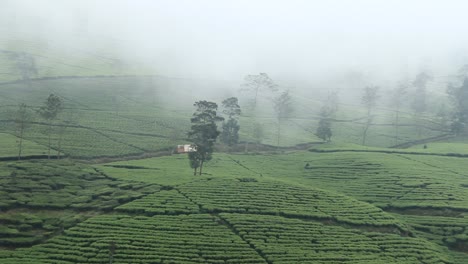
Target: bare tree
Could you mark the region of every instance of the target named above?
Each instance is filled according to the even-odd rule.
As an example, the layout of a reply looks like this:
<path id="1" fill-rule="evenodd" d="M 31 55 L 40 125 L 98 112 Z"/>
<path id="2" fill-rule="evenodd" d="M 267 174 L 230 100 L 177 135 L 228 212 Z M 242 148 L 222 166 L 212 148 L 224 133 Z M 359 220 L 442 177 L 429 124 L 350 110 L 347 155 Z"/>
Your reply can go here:
<path id="1" fill-rule="evenodd" d="M 22 80 L 26 82 L 28 86 L 32 86 L 31 85 L 30 79 L 37 76 L 38 72 L 36 65 L 35 58 L 30 54 L 23 52 L 10 52 L 10 58 L 14 60 L 15 62 L 15 67 L 17 71 L 18 71 L 20 75 Z"/>
<path id="2" fill-rule="evenodd" d="M 416 77 L 414 81 L 413 80 L 413 85 L 416 89 L 414 94 L 414 98 L 413 102 L 411 106 L 413 110 L 415 118 L 417 122 L 418 131 L 418 135 L 420 138 L 422 130 L 421 115 L 426 111 L 427 105 L 427 93 L 426 86 L 427 88 L 427 83 L 433 79 L 432 75 L 426 72 L 420 72 Z"/>
<path id="3" fill-rule="evenodd" d="M 395 117 L 393 125 L 394 125 L 395 133 L 395 145 L 399 144 L 398 143 L 399 137 L 399 123 L 401 107 L 402 107 L 407 95 L 408 90 L 408 86 L 405 82 L 401 82 L 392 92 L 390 102 L 390 106 L 394 109 L 395 113 Z"/>
<path id="4" fill-rule="evenodd" d="M 30 125 L 31 120 L 32 122 L 32 115 L 30 111 L 29 112 L 28 107 L 26 104 L 22 103 L 23 104 L 20 104 L 18 109 L 15 114 L 15 124 L 16 126 L 15 133 L 18 139 L 18 160 L 20 160 L 22 156 L 23 144 L 23 140 L 25 131 Z"/>
<path id="5" fill-rule="evenodd" d="M 62 103 L 62 99 L 54 94 L 50 94 L 49 96 L 42 107 L 40 108 L 38 112 L 42 118 L 43 118 L 47 121 L 48 125 L 48 159 L 50 159 L 51 142 L 52 126 L 53 121 L 55 120 L 57 116 L 63 109 Z"/>
<path id="6" fill-rule="evenodd" d="M 366 143 L 367 134 L 368 130 L 372 123 L 373 119 L 372 111 L 375 109 L 377 101 L 379 98 L 378 92 L 380 87 L 376 86 L 368 86 L 364 88 L 364 93 L 361 99 L 362 104 L 364 105 L 367 111 L 365 127 L 363 132 L 362 145 L 365 145 Z"/>
<path id="7" fill-rule="evenodd" d="M 289 91 L 283 91 L 279 96 L 274 99 L 274 109 L 276 114 L 277 122 L 278 120 L 277 129 L 277 146 L 279 146 L 281 133 L 281 122 L 286 118 L 290 117 L 290 115 L 293 111 L 292 100 L 289 94 Z"/>
<path id="8" fill-rule="evenodd" d="M 57 130 L 58 135 L 57 150 L 57 159 L 60 159 L 60 155 L 62 151 L 62 144 L 67 128 L 72 125 L 77 123 L 77 112 L 72 110 L 68 111 L 66 111 L 63 118 L 63 123 L 58 126 L 58 132 Z"/>
<path id="9" fill-rule="evenodd" d="M 244 79 L 244 84 L 241 86 L 245 87 L 241 90 L 245 90 L 250 91 L 254 93 L 253 109 L 256 109 L 258 94 L 263 90 L 268 90 L 272 92 L 274 92 L 278 90 L 278 85 L 276 85 L 274 81 L 265 73 L 261 73 L 257 75 L 247 75 Z"/>
<path id="10" fill-rule="evenodd" d="M 258 123 L 254 123 L 253 128 L 253 138 L 255 139 L 256 149 L 258 152 L 258 145 L 261 143 L 264 136 L 264 130 L 262 124 Z"/>
<path id="11" fill-rule="evenodd" d="M 254 113 L 257 108 L 258 99 L 262 92 L 265 91 L 274 92 L 278 91 L 278 85 L 265 73 L 260 73 L 257 75 L 248 75 L 244 77 L 244 82 L 242 85 L 243 88 L 239 91 L 245 91 L 253 93 L 253 97 L 252 104 L 249 103 L 249 107 Z M 247 140 L 245 143 L 245 152 L 247 152 L 249 143 Z M 254 130 L 250 132 L 254 135 Z M 271 100 L 271 97 L 268 98 Z"/>

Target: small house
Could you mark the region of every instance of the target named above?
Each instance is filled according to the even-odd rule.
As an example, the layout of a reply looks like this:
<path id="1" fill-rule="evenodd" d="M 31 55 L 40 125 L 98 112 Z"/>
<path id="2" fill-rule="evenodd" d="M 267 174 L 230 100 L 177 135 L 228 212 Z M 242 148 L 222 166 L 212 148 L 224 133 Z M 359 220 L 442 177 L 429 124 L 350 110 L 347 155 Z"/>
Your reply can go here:
<path id="1" fill-rule="evenodd" d="M 188 144 L 184 144 L 186 145 L 178 145 L 177 147 L 177 151 L 175 152 L 180 153 L 185 153 L 194 152 L 196 151 L 196 147 L 192 145 Z"/>

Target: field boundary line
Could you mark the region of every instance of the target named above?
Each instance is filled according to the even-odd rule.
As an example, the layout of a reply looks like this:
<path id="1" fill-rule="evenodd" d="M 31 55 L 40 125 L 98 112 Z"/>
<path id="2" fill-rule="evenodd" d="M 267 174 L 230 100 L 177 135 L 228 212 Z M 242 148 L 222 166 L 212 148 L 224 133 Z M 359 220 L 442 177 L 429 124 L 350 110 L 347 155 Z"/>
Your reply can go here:
<path id="1" fill-rule="evenodd" d="M 309 149 L 310 152 L 317 153 L 328 153 L 345 152 L 349 152 L 370 153 L 376 153 L 393 154 L 414 155 L 438 156 L 446 157 L 463 158 L 468 158 L 468 154 L 452 153 L 438 153 L 410 152 L 399 151 L 385 150 L 365 150 L 351 149 L 347 150 L 343 149 L 333 149 L 329 150 L 319 149 Z"/>
<path id="2" fill-rule="evenodd" d="M 254 244 L 247 241 L 233 225 L 227 220 L 222 217 L 218 214 L 214 213 L 216 214 L 210 214 L 213 216 L 221 220 L 221 224 L 225 226 L 229 229 L 243 241 L 253 249 L 261 258 L 265 260 L 265 262 L 269 264 L 273 264 L 273 262 L 269 260 L 268 259 L 266 256 L 260 249 L 256 248 Z"/>

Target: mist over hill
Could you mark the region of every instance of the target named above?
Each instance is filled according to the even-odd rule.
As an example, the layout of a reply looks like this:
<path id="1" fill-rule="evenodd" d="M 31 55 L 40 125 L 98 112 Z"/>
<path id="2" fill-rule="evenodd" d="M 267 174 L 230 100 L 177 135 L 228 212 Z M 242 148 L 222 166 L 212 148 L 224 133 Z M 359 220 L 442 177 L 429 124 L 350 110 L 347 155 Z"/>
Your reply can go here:
<path id="1" fill-rule="evenodd" d="M 63 264 L 82 263 L 250 263 L 285 264 L 289 263 L 410 264 L 465 264 L 468 257 L 468 176 L 465 169 L 468 157 L 468 38 L 465 33 L 467 2 L 459 0 L 438 1 L 368 0 L 343 1 L 269 0 L 241 1 L 60 0 L 4 0 L 0 2 L 0 264 L 45 263 Z"/>

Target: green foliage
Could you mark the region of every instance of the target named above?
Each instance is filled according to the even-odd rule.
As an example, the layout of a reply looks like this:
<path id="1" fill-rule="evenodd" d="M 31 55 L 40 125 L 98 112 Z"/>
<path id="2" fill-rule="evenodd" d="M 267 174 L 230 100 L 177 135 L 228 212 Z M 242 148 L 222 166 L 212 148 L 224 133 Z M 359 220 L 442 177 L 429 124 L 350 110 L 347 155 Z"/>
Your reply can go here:
<path id="1" fill-rule="evenodd" d="M 222 110 L 223 114 L 224 114 L 228 116 L 228 119 L 234 119 L 239 117 L 241 113 L 241 109 L 238 103 L 238 99 L 235 97 L 231 97 L 226 99 L 222 101 L 223 112 Z"/>
<path id="2" fill-rule="evenodd" d="M 147 193 L 157 191 L 159 186 L 143 183 L 129 181 L 124 183 L 96 172 L 85 165 L 77 165 L 67 162 L 56 163 L 40 162 L 24 162 L 0 163 L 0 170 L 6 173 L 0 175 L 0 226 L 4 225 L 9 232 L 8 236 L 0 235 L 0 246 L 16 247 L 21 246 L 28 246 L 38 243 L 64 228 L 68 228 L 102 210 L 109 210 L 121 204 L 142 196 Z"/>
<path id="3" fill-rule="evenodd" d="M 41 106 L 38 112 L 39 113 L 41 117 L 50 122 L 51 121 L 55 119 L 59 113 L 63 110 L 62 99 L 54 94 L 50 94 L 43 106 Z"/>
<path id="4" fill-rule="evenodd" d="M 223 123 L 222 127 L 223 129 L 220 136 L 220 141 L 229 146 L 232 146 L 237 144 L 239 140 L 239 135 L 238 133 L 240 129 L 240 125 L 239 125 L 237 120 L 232 118 L 228 119 L 228 121 Z"/>
<path id="5" fill-rule="evenodd" d="M 294 110 L 291 96 L 289 95 L 289 91 L 283 91 L 274 101 L 274 110 L 276 114 L 276 118 L 279 120 L 281 119 L 290 117 L 290 116 Z"/>
<path id="6" fill-rule="evenodd" d="M 452 120 L 451 129 L 455 134 L 459 134 L 464 133 L 468 125 L 468 78 L 465 78 L 462 85 L 459 87 L 457 87 L 450 85 L 447 91 L 452 101 L 454 108 L 454 112 L 452 115 Z"/>
<path id="7" fill-rule="evenodd" d="M 53 94 L 50 94 L 43 106 L 38 110 L 39 115 L 43 118 L 48 122 L 48 133 L 47 131 L 48 137 L 48 158 L 50 159 L 51 144 L 52 128 L 52 122 L 56 119 L 58 114 L 63 110 L 62 102 L 61 98 Z M 58 159 L 59 157 L 60 148 L 59 148 L 57 156 Z"/>
<path id="8" fill-rule="evenodd" d="M 0 157 L 17 157 L 18 155 L 19 142 L 21 141 L 22 147 L 22 156 L 43 155 L 47 153 L 47 147 L 39 144 L 33 141 L 22 139 L 13 135 L 4 133 L 0 133 Z M 27 130 L 24 132 L 26 133 L 29 131 Z"/>
<path id="9" fill-rule="evenodd" d="M 393 227 L 397 232 L 400 225 L 392 216 L 375 207 L 344 196 L 318 189 L 308 188 L 271 181 L 261 181 L 230 179 L 213 179 L 209 180 L 201 180 L 181 185 L 177 188 L 192 201 L 201 206 L 202 210 L 209 212 L 242 212 L 255 214 L 282 215 L 304 219 L 333 220 L 342 223 L 361 225 Z"/>
<path id="10" fill-rule="evenodd" d="M 49 263 L 109 263 L 109 243 L 115 243 L 113 258 L 114 263 L 253 263 L 265 263 L 264 259 L 247 243 L 234 233 L 226 226 L 220 224 L 221 220 L 217 217 L 205 214 L 179 215 L 175 216 L 161 215 L 151 217 L 114 214 L 115 215 L 104 215 L 92 218 L 71 229 L 65 231 L 65 235 L 51 239 L 46 244 L 12 252 L 0 252 L 1 263 L 24 263 L 32 261 L 36 263 L 42 261 Z"/>
<path id="11" fill-rule="evenodd" d="M 333 111 L 326 106 L 321 109 L 319 122 L 315 135 L 319 138 L 323 140 L 328 142 L 331 141 L 332 133 L 331 126 L 331 122 L 330 118 L 333 113 Z"/>
<path id="12" fill-rule="evenodd" d="M 241 113 L 241 110 L 236 97 L 232 97 L 226 99 L 222 102 L 223 112 L 228 118 L 227 122 L 223 122 L 222 128 L 223 128 L 220 136 L 221 142 L 229 146 L 232 146 L 238 143 L 240 126 L 238 123 L 238 119 Z"/>
<path id="13" fill-rule="evenodd" d="M 171 214 L 192 213 L 196 213 L 199 211 L 199 207 L 176 190 L 171 190 L 167 191 L 162 191 L 153 193 L 142 198 L 120 206 L 115 209 L 120 212 L 139 213 L 143 213 L 147 215 L 162 214 Z"/>
<path id="14" fill-rule="evenodd" d="M 198 168 L 200 168 L 199 173 L 201 176 L 204 162 L 211 160 L 215 142 L 220 133 L 217 129 L 217 122 L 224 120 L 224 118 L 217 115 L 217 109 L 218 107 L 216 103 L 207 101 L 199 101 L 194 103 L 196 110 L 191 119 L 192 124 L 191 129 L 188 133 L 188 138 L 192 143 L 196 151 L 189 153 L 190 166 L 194 169 L 194 174 L 195 176 Z"/>
<path id="15" fill-rule="evenodd" d="M 182 263 L 259 263 L 263 261 L 277 263 L 441 263 L 459 264 L 445 246 L 465 240 L 463 211 L 467 204 L 463 176 L 446 170 L 444 165 L 463 170 L 463 161 L 457 158 L 414 155 L 348 152 L 324 153 L 299 152 L 285 155 L 235 155 L 219 154 L 210 163 L 210 176 L 204 175 L 194 181 L 190 176 L 177 177 L 190 169 L 183 169 L 184 158 L 178 155 L 154 159 L 116 162 L 98 166 L 99 170 L 118 176 L 118 181 L 112 181 L 120 190 L 121 195 L 101 200 L 100 203 L 108 203 L 116 199 L 125 199 L 113 208 L 120 213 L 92 217 L 39 245 L 14 251 L 0 251 L 2 263 L 52 262 L 57 263 L 100 263 L 109 261 L 109 244 L 115 242 L 113 262 L 165 262 L 170 260 Z M 8 223 L 6 232 L 26 233 L 36 230 L 54 230 L 60 221 L 45 224 L 44 217 L 22 218 L 20 214 L 14 214 L 9 218 L 5 215 L 4 219 L 21 219 L 15 224 Z M 134 180 L 165 183 L 171 186 L 147 188 L 141 196 L 125 201 L 126 191 L 134 190 L 137 184 Z M 97 197 L 111 195 L 115 187 L 110 186 L 92 190 Z M 12 162 L 9 168 L 16 168 L 18 181 L 24 182 L 21 172 L 29 167 Z M 12 234 L 18 245 L 34 238 Z M 410 213 L 415 216 L 387 213 L 380 208 Z M 93 170 L 81 165 L 79 170 L 88 172 L 87 179 L 92 179 Z M 449 217 L 422 215 L 444 213 L 458 215 Z M 55 192 L 60 190 L 60 182 L 55 181 Z M 309 169 L 304 169 L 304 162 L 310 163 Z M 74 224 L 72 218 L 65 221 Z"/>
<path id="16" fill-rule="evenodd" d="M 397 236 L 399 235 L 374 232 L 363 232 L 338 226 L 323 224 L 317 222 L 286 218 L 279 216 L 269 216 L 246 214 L 231 214 L 223 213 L 219 215 L 224 219 L 250 244 L 263 254 L 272 263 L 408 263 L 445 263 L 447 259 L 443 251 L 436 246 L 422 239 Z"/>

